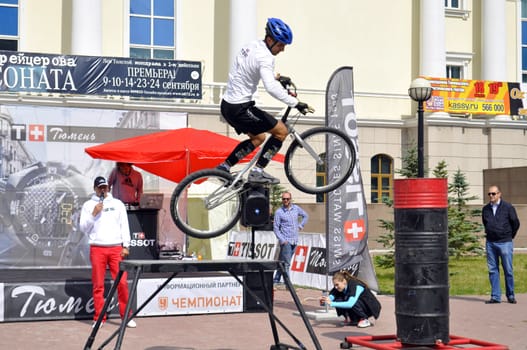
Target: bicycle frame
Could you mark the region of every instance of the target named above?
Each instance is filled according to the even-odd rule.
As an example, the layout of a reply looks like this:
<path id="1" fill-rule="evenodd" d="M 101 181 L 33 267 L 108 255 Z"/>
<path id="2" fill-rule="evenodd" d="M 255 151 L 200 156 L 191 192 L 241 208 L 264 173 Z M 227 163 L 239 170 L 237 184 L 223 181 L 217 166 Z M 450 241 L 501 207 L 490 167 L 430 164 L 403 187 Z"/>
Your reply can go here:
<path id="1" fill-rule="evenodd" d="M 205 198 L 205 204 L 208 209 L 212 209 L 232 198 L 241 194 L 245 188 L 244 186 L 247 181 L 244 176 L 255 164 L 260 157 L 266 144 L 272 136 L 268 136 L 256 154 L 252 158 L 236 175 L 229 186 L 219 188 L 215 191 Z M 286 125 L 288 131 L 288 135 L 291 135 L 316 161 L 320 165 L 324 164 L 324 160 L 312 149 L 312 147 L 303 140 L 298 132 L 288 123 L 287 119 L 291 111 L 291 107 L 287 107 L 287 108 L 280 120 Z M 292 86 L 294 88 L 293 83 Z"/>
<path id="2" fill-rule="evenodd" d="M 310 145 L 306 143 L 298 133 L 292 128 L 291 127 L 289 134 L 292 135 L 302 148 L 306 149 L 307 152 L 315 159 L 317 164 L 319 165 L 323 165 L 324 164 L 324 160 L 316 153 Z"/>
<path id="3" fill-rule="evenodd" d="M 243 176 L 252 168 L 260 157 L 263 151 L 265 145 L 269 140 L 271 136 L 268 136 L 256 154 L 251 159 L 236 175 L 229 186 L 220 188 L 215 191 L 205 198 L 205 206 L 210 210 L 220 205 L 230 199 L 241 194 L 244 189 L 243 185 L 247 182 Z M 288 107 L 281 119 L 287 127 L 289 134 L 293 133 L 296 139 L 303 145 L 306 145 L 293 128 L 287 124 L 287 119 L 292 107 Z M 316 155 L 317 159 L 318 155 Z"/>
<path id="4" fill-rule="evenodd" d="M 244 185 L 247 181 L 243 178 L 244 174 L 252 168 L 259 158 L 263 151 L 263 147 L 267 142 L 269 138 L 268 137 L 255 155 L 236 175 L 233 179 L 229 186 L 219 188 L 215 191 L 205 198 L 205 205 L 209 210 L 214 208 L 220 205 L 226 201 L 234 197 L 238 196 L 242 193 L 244 189 Z"/>
<path id="5" fill-rule="evenodd" d="M 291 135 L 299 144 L 302 148 L 306 149 L 307 152 L 315 159 L 317 164 L 319 165 L 323 165 L 324 164 L 324 160 L 314 151 L 312 147 L 303 140 L 298 132 L 291 126 L 289 124 L 287 121 L 287 118 L 292 107 L 288 107 L 287 111 L 281 119 L 284 123 L 286 126 L 288 130 L 288 135 Z"/>

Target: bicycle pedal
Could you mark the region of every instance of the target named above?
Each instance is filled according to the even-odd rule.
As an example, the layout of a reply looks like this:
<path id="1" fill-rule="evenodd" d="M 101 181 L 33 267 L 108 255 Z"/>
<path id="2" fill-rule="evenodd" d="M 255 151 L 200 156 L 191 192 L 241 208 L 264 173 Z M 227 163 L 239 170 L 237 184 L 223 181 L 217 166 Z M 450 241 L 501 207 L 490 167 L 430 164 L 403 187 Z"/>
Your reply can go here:
<path id="1" fill-rule="evenodd" d="M 233 178 L 224 184 L 223 187 L 228 188 L 237 189 L 243 186 L 245 182 L 243 179 L 239 179 L 238 181 L 234 182 L 234 178 L 236 177 L 233 177 Z"/>

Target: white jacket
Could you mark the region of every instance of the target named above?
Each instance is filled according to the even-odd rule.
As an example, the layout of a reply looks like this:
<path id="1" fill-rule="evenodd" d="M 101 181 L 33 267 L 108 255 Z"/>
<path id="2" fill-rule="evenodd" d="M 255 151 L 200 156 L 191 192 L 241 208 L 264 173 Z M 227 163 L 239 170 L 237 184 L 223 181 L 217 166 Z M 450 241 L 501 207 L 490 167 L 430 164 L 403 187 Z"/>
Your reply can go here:
<path id="1" fill-rule="evenodd" d="M 80 229 L 89 236 L 89 245 L 110 246 L 121 245 L 128 248 L 130 244 L 130 232 L 127 214 L 125 206 L 120 200 L 113 197 L 111 193 L 107 193 L 103 203 L 103 209 L 95 218 L 92 213 L 95 206 L 101 200 L 94 193 L 89 201 L 84 203 L 81 211 L 80 220 Z"/>
<path id="2" fill-rule="evenodd" d="M 258 84 L 261 79 L 266 90 L 270 95 L 291 107 L 295 107 L 298 103 L 297 99 L 289 95 L 279 82 L 275 79 L 274 66 L 274 57 L 266 46 L 264 40 L 258 40 L 250 43 L 243 47 L 236 57 L 229 73 L 229 78 L 223 99 L 229 103 L 234 104 L 246 103 L 252 100 Z"/>

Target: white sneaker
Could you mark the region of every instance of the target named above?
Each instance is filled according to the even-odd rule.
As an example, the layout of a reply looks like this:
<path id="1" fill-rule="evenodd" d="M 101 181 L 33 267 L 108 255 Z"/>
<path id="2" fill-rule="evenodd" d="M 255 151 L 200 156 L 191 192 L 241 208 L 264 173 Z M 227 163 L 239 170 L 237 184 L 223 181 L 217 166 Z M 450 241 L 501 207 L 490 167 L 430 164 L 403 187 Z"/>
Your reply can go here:
<path id="1" fill-rule="evenodd" d="M 130 320 L 129 322 L 128 320 L 127 327 L 130 328 L 136 328 L 137 326 L 136 322 L 134 320 Z"/>
<path id="2" fill-rule="evenodd" d="M 358 328 L 364 328 L 372 326 L 372 325 L 368 319 L 363 319 L 359 321 L 357 325 Z"/>

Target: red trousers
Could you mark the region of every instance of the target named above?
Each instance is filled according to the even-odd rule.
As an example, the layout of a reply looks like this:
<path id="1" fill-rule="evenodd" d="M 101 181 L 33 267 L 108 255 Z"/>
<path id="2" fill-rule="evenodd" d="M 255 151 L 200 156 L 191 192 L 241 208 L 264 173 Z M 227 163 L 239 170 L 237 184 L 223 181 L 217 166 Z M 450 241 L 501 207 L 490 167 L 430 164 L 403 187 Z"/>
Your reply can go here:
<path id="1" fill-rule="evenodd" d="M 94 308 L 94 320 L 97 320 L 101 312 L 104 305 L 104 287 L 106 270 L 106 266 L 108 266 L 113 280 L 115 279 L 119 271 L 119 264 L 122 259 L 121 255 L 122 247 L 120 246 L 105 247 L 101 246 L 90 246 L 90 257 L 92 268 L 92 277 Z M 124 272 L 117 287 L 119 311 L 121 318 L 124 318 L 125 311 L 129 296 L 127 280 L 127 273 Z M 106 320 L 107 315 L 105 313 L 103 320 Z"/>

